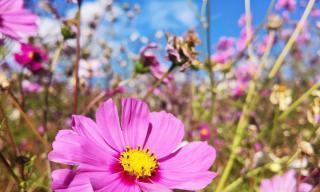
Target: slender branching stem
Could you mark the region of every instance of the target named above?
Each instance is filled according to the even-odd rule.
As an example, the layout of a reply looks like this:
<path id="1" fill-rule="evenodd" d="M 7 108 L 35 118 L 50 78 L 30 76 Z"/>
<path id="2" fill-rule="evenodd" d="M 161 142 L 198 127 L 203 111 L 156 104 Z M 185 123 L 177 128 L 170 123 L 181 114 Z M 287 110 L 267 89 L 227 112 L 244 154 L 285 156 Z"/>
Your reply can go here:
<path id="1" fill-rule="evenodd" d="M 298 36 L 301 32 L 310 13 L 314 5 L 315 1 L 316 0 L 309 0 L 309 1 L 304 12 L 297 25 L 293 33 L 289 39 L 285 46 L 276 60 L 275 63 L 268 76 L 269 79 L 273 79 L 273 78 L 276 74 L 280 68 L 285 58 L 291 49 L 296 40 Z"/>

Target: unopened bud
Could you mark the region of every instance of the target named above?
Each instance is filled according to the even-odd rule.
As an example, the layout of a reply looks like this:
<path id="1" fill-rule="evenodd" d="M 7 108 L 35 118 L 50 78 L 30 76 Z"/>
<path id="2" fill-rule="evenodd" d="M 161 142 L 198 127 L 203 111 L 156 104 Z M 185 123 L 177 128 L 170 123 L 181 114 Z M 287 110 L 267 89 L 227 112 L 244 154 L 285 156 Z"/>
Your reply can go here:
<path id="1" fill-rule="evenodd" d="M 267 26 L 268 29 L 273 30 L 279 29 L 282 25 L 282 20 L 280 16 L 276 15 L 271 15 L 270 17 L 269 15 Z"/>
<path id="2" fill-rule="evenodd" d="M 0 88 L 1 90 L 5 90 L 9 88 L 10 84 L 5 74 L 1 73 L 0 74 Z"/>
<path id="3" fill-rule="evenodd" d="M 312 146 L 309 142 L 303 141 L 301 142 L 300 142 L 299 146 L 301 150 L 304 154 L 309 155 L 309 156 L 314 154 L 314 151 Z"/>

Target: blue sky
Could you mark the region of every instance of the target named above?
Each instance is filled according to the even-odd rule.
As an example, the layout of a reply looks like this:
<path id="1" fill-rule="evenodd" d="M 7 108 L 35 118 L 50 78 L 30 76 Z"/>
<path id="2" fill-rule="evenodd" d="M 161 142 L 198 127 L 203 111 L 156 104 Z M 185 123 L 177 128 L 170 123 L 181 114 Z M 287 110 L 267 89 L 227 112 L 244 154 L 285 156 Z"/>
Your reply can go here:
<path id="1" fill-rule="evenodd" d="M 200 12 L 202 0 L 116 0 L 116 4 L 121 6 L 124 3 L 132 4 L 137 3 L 141 6 L 141 11 L 131 27 L 135 29 L 140 34 L 150 37 L 158 30 L 169 31 L 178 34 L 185 32 L 188 28 L 193 27 L 199 28 L 199 19 L 194 11 Z M 244 1 L 234 0 L 211 0 L 211 10 L 212 14 L 211 19 L 212 32 L 211 37 L 214 43 L 217 41 L 220 36 L 239 36 L 238 18 L 244 13 Z M 252 13 L 254 17 L 253 23 L 256 25 L 262 21 L 268 7 L 270 0 L 252 0 L 251 5 Z M 74 8 L 71 3 L 67 5 L 63 0 L 53 0 L 54 4 L 61 14 L 66 14 L 68 10 Z M 33 3 L 37 2 L 37 0 L 30 0 L 28 4 L 34 8 Z M 83 4 L 93 2 L 95 0 L 86 0 Z M 44 12 L 37 9 L 35 10 L 39 13 L 44 14 Z"/>

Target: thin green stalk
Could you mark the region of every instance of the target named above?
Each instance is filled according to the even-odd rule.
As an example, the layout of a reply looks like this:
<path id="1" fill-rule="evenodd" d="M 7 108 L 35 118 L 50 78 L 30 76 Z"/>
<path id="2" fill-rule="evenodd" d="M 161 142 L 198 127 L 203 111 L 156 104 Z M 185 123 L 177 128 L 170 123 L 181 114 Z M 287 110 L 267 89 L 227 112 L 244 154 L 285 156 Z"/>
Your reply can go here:
<path id="1" fill-rule="evenodd" d="M 3 107 L 2 104 L 1 100 L 0 103 L 0 117 L 3 123 L 4 128 L 7 132 L 10 144 L 13 148 L 15 158 L 16 157 L 21 154 L 20 153 L 19 149 L 16 144 L 14 140 L 13 135 L 10 129 L 8 122 L 8 120 Z"/>
<path id="2" fill-rule="evenodd" d="M 234 138 L 232 146 L 230 155 L 225 168 L 223 171 L 222 175 L 217 187 L 216 192 L 220 192 L 223 188 L 225 184 L 225 183 L 229 176 L 234 163 L 235 158 L 243 136 L 243 133 L 248 124 L 248 117 L 250 114 L 251 109 L 250 108 L 250 104 L 253 99 L 255 91 L 256 86 L 254 81 L 251 81 L 249 85 L 249 90 L 246 99 L 244 106 L 243 104 L 242 113 L 236 129 L 236 134 Z"/>
<path id="3" fill-rule="evenodd" d="M 77 114 L 78 108 L 78 103 L 79 85 L 79 67 L 80 57 L 81 47 L 80 43 L 81 29 L 81 0 L 79 0 L 78 3 L 78 9 L 76 18 L 77 20 L 76 28 L 77 26 L 76 41 L 76 59 L 74 67 L 74 75 L 75 83 L 74 92 L 74 96 L 73 101 L 74 99 L 73 113 L 76 114 Z"/>
<path id="4" fill-rule="evenodd" d="M 0 160 L 1 160 L 8 171 L 18 184 L 20 183 L 20 179 L 19 178 L 13 170 L 11 166 L 7 161 L 1 151 L 0 152 Z"/>
<path id="5" fill-rule="evenodd" d="M 212 69 L 211 58 L 210 60 L 211 54 L 211 14 L 211 0 L 207 0 L 206 13 L 206 20 L 207 24 L 206 29 L 206 36 L 207 54 L 207 68 L 210 80 L 211 100 L 210 115 L 209 113 L 210 121 L 214 113 L 215 105 L 215 90 L 214 92 L 215 84 L 214 72 Z"/>
<path id="6" fill-rule="evenodd" d="M 280 68 L 285 58 L 291 49 L 298 36 L 302 30 L 305 23 L 314 5 L 315 1 L 316 0 L 309 0 L 309 1 L 305 10 L 294 31 L 292 35 L 285 46 L 275 62 L 275 63 L 268 76 L 269 79 L 272 79 L 276 74 Z"/>
<path id="7" fill-rule="evenodd" d="M 271 138 L 270 142 L 272 147 L 274 143 L 275 142 L 278 128 L 279 124 L 279 115 L 280 111 L 279 108 L 276 108 L 272 124 L 271 131 Z"/>
<path id="8" fill-rule="evenodd" d="M 250 171 L 245 175 L 240 177 L 234 181 L 223 190 L 222 192 L 230 192 L 235 190 L 238 186 L 244 182 L 246 177 L 253 177 L 265 170 L 269 168 L 273 163 L 273 161 L 262 166 L 256 168 Z M 283 163 L 288 164 L 291 159 L 296 157 L 297 152 L 296 152 L 290 157 L 284 157 L 279 160 L 279 163 Z"/>
<path id="9" fill-rule="evenodd" d="M 19 103 L 10 90 L 8 90 L 7 94 L 10 99 L 15 107 L 18 109 L 23 118 L 26 122 L 32 133 L 33 132 L 35 135 L 43 145 L 46 151 L 47 151 L 51 148 L 50 147 L 48 143 L 47 140 L 46 140 L 41 136 L 37 130 L 37 129 L 29 117 L 24 111 Z"/>
<path id="10" fill-rule="evenodd" d="M 273 44 L 274 38 L 274 32 L 270 30 L 270 37 L 265 51 L 263 55 L 260 60 L 260 64 L 259 66 L 258 73 L 256 73 L 249 85 L 249 90 L 246 99 L 245 103 L 242 109 L 242 113 L 240 119 L 238 123 L 236 134 L 234 138 L 233 145 L 232 144 L 231 154 L 229 158 L 226 166 L 223 172 L 220 180 L 217 187 L 216 192 L 218 192 L 222 190 L 227 179 L 233 166 L 236 155 L 237 150 L 241 142 L 243 133 L 248 123 L 248 114 L 249 116 L 254 106 L 252 105 L 251 104 L 254 99 L 257 81 L 258 79 L 258 74 L 260 74 L 264 67 L 264 65 L 265 61 L 269 54 Z"/>
<path id="11" fill-rule="evenodd" d="M 163 81 L 167 76 L 168 78 L 168 75 L 172 72 L 175 67 L 175 65 L 172 65 L 167 71 L 167 72 L 163 74 L 161 78 L 150 88 L 146 94 L 142 99 L 143 101 L 147 101 L 146 100 L 153 92 Z"/>
<path id="12" fill-rule="evenodd" d="M 246 30 L 246 42 L 248 42 L 248 54 L 250 59 L 254 59 L 255 58 L 253 52 L 252 46 L 251 42 L 253 41 L 249 41 L 252 37 L 253 34 L 251 32 L 251 13 L 250 4 L 250 0 L 245 0 L 245 17 L 246 23 L 245 21 L 246 26 L 245 24 Z"/>
<path id="13" fill-rule="evenodd" d="M 279 119 L 280 121 L 283 120 L 294 110 L 304 101 L 311 95 L 313 91 L 314 91 L 320 87 L 320 82 L 319 82 L 314 85 L 306 92 L 299 98 L 287 108 L 284 112 L 280 114 Z"/>

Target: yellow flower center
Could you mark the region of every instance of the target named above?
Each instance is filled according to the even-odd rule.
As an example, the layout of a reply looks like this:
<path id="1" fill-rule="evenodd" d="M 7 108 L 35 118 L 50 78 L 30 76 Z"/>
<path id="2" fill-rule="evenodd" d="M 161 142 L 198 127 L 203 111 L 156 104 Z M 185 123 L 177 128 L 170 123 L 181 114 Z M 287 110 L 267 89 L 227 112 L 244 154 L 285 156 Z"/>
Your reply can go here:
<path id="1" fill-rule="evenodd" d="M 133 149 L 129 147 L 126 147 L 126 151 L 121 153 L 119 159 L 122 166 L 125 172 L 129 173 L 129 174 L 138 177 L 136 178 L 146 177 L 150 177 L 154 171 L 158 168 L 159 164 L 156 158 L 152 152 L 151 154 L 149 149 L 141 149 L 139 146 L 138 149 Z"/>
<path id="2" fill-rule="evenodd" d="M 204 136 L 208 135 L 208 133 L 209 133 L 207 129 L 202 129 L 200 132 L 201 135 Z"/>
<path id="3" fill-rule="evenodd" d="M 33 52 L 29 52 L 28 55 L 28 56 L 31 60 L 32 58 L 33 60 L 34 54 Z"/>

